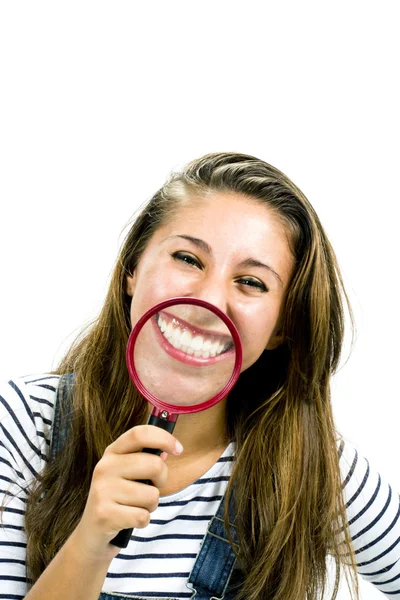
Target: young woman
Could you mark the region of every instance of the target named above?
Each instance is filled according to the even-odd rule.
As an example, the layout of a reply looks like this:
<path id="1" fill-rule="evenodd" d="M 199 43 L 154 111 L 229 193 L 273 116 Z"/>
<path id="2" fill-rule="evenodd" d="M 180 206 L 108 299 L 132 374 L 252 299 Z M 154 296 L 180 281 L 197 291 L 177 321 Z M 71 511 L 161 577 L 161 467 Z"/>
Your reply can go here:
<path id="1" fill-rule="evenodd" d="M 357 596 L 357 570 L 390 598 L 400 597 L 400 546 L 399 499 L 356 451 L 337 436 L 330 403 L 330 379 L 339 361 L 344 325 L 343 297 L 347 301 L 334 253 L 315 212 L 301 191 L 281 172 L 255 157 L 233 153 L 212 153 L 190 163 L 157 192 L 132 226 L 116 263 L 105 304 L 97 320 L 72 347 L 55 372 L 8 382 L 0 391 L 1 419 L 0 465 L 3 495 L 3 527 L 0 532 L 0 598 L 113 600 L 123 598 L 157 598 L 313 600 L 323 597 L 327 579 L 326 558 L 330 556 L 339 571 L 343 567 Z M 234 321 L 243 344 L 243 370 L 233 391 L 222 402 L 203 412 L 180 416 L 173 434 L 146 424 L 149 406 L 130 382 L 125 362 L 125 350 L 130 331 L 141 315 L 156 303 L 179 295 L 204 299 L 218 307 Z M 127 548 L 120 550 L 109 542 L 124 528 L 135 528 Z M 142 452 L 143 448 L 162 449 L 162 456 Z M 152 480 L 153 487 L 140 480 Z"/>

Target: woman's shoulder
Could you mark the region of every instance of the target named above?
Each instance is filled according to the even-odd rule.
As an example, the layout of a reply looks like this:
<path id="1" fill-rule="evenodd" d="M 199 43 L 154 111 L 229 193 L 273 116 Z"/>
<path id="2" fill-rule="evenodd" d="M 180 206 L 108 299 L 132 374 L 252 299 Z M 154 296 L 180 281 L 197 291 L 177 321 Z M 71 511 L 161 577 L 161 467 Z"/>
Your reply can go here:
<path id="1" fill-rule="evenodd" d="M 353 442 L 342 436 L 337 438 L 337 447 L 341 477 L 343 486 L 344 488 L 348 487 L 350 488 L 354 485 L 365 477 L 365 472 L 368 465 L 368 461 L 359 451 L 353 443 Z"/>
<path id="2" fill-rule="evenodd" d="M 397 512 L 396 522 L 400 514 L 399 494 L 391 486 L 384 476 L 380 474 L 378 469 L 355 446 L 352 442 L 346 439 L 342 439 L 339 444 L 339 462 L 342 484 L 343 496 L 352 532 L 358 531 L 364 527 L 368 530 L 374 524 L 376 528 L 384 523 L 387 524 L 390 515 L 394 518 Z M 399 528 L 396 533 L 400 533 Z"/>
<path id="3" fill-rule="evenodd" d="M 15 377 L 0 383 L 0 393 L 2 410 L 13 410 L 20 411 L 24 408 L 27 413 L 40 413 L 49 416 L 53 411 L 59 383 L 60 375 L 52 374 L 35 374 Z"/>
<path id="4" fill-rule="evenodd" d="M 32 449 L 32 445 L 39 450 L 41 456 L 47 456 L 51 435 L 51 429 L 53 421 L 54 408 L 60 377 L 59 375 L 49 374 L 36 374 L 13 378 L 0 384 L 0 432 L 2 443 L 10 447 L 18 448 L 28 446 Z"/>

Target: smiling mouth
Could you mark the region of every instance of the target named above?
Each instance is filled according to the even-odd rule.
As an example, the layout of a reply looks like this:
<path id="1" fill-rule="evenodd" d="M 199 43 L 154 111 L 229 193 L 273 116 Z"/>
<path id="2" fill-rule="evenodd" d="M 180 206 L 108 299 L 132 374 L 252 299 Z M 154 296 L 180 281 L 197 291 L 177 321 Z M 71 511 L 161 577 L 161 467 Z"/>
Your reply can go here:
<path id="1" fill-rule="evenodd" d="M 155 314 L 155 320 L 162 335 L 175 349 L 189 356 L 201 359 L 207 359 L 216 357 L 228 352 L 234 347 L 232 338 L 228 335 L 220 334 L 200 329 L 175 317 L 164 311 Z"/>

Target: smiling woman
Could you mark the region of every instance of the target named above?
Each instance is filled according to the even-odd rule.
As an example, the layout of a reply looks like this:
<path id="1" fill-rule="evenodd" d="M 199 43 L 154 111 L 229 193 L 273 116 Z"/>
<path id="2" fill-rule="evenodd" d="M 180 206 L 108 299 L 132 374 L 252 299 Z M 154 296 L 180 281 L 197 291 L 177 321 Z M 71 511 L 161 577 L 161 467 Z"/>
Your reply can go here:
<path id="1" fill-rule="evenodd" d="M 338 365 L 343 339 L 345 293 L 334 252 L 316 213 L 301 191 L 283 173 L 256 157 L 236 153 L 214 153 L 191 162 L 158 190 L 132 226 L 117 261 L 106 300 L 96 323 L 75 342 L 54 373 L 12 381 L 1 392 L 2 415 L 1 477 L 10 487 L 5 491 L 0 563 L 10 569 L 0 582 L 0 593 L 31 600 L 78 598 L 112 600 L 119 598 L 161 599 L 312 600 L 322 599 L 327 583 L 327 557 L 331 555 L 339 575 L 344 572 L 357 598 L 357 571 L 389 597 L 400 597 L 400 550 L 399 499 L 349 444 L 343 442 L 335 428 L 330 401 L 330 379 Z M 201 413 L 181 415 L 173 434 L 146 424 L 149 405 L 130 383 L 124 355 L 130 332 L 142 315 L 157 303 L 176 297 L 205 299 L 229 316 L 238 330 L 243 348 L 243 368 L 237 384 L 225 399 Z M 197 385 L 189 377 L 191 363 L 204 361 L 211 366 L 231 351 L 225 329 L 199 315 L 167 310 L 150 323 L 144 356 L 151 362 L 161 347 L 165 361 L 173 357 L 188 387 Z M 109 543 L 121 529 L 136 528 L 124 553 Z M 142 448 L 162 449 L 161 456 L 142 452 Z M 332 595 L 337 596 L 338 578 Z M 44 442 L 51 438 L 51 450 Z"/>

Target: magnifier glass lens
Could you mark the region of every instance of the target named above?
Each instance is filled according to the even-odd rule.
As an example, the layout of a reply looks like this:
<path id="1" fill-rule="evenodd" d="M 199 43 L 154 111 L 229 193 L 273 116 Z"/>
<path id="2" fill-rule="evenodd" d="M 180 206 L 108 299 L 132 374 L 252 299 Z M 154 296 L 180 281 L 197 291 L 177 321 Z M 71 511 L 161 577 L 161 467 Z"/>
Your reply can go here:
<path id="1" fill-rule="evenodd" d="M 133 360 L 138 377 L 145 388 L 153 395 L 165 403 L 183 407 L 200 404 L 217 395 L 225 386 L 231 377 L 234 369 L 236 353 L 234 341 L 228 327 L 220 317 L 209 309 L 193 304 L 175 304 L 160 310 L 148 318 L 138 333 L 133 351 Z"/>

